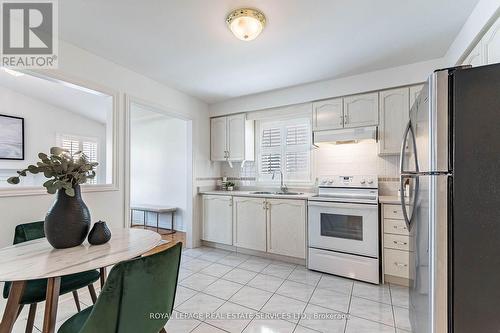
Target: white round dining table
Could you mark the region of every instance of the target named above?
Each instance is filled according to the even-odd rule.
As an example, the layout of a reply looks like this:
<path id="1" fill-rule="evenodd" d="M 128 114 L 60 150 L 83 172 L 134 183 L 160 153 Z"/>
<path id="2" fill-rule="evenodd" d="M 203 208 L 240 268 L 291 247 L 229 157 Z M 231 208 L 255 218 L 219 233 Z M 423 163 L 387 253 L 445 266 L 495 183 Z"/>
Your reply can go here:
<path id="1" fill-rule="evenodd" d="M 98 269 L 101 271 L 101 286 L 103 285 L 106 274 L 106 267 L 140 256 L 156 247 L 161 241 L 161 236 L 157 233 L 148 230 L 121 228 L 119 229 L 111 229 L 112 237 L 110 241 L 102 245 L 91 245 L 86 241 L 80 246 L 64 249 L 54 249 L 45 238 L 38 239 L 10 246 L 0 249 L 0 282 L 12 282 L 11 288 L 0 326 L 0 333 L 10 333 L 21 308 L 20 301 L 27 281 L 44 278 L 48 279 L 46 295 L 46 302 L 42 333 L 54 333 L 60 286 L 62 276 Z"/>

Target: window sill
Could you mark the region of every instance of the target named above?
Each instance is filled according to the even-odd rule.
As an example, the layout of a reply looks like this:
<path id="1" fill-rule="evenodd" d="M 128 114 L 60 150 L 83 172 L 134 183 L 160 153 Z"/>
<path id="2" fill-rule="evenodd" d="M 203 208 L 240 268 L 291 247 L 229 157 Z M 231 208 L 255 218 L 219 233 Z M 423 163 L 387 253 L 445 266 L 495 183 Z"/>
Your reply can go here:
<path id="1" fill-rule="evenodd" d="M 20 187 L 16 188 L 12 187 L 0 188 L 0 197 L 11 197 L 24 196 L 47 195 L 52 195 L 47 192 L 45 188 L 40 186 L 27 186 L 25 187 Z M 114 184 L 99 184 L 97 185 L 82 185 L 82 193 L 102 192 L 113 191 L 117 191 L 120 189 Z"/>

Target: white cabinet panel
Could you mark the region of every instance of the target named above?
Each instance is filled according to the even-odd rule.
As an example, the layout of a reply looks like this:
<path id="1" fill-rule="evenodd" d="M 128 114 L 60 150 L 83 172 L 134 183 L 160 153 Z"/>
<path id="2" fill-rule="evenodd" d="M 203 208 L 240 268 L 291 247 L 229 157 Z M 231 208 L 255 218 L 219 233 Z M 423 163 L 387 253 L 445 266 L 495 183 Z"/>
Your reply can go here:
<path id="1" fill-rule="evenodd" d="M 474 67 L 484 65 L 483 48 L 482 41 L 480 41 L 463 62 L 463 65 L 471 65 Z"/>
<path id="2" fill-rule="evenodd" d="M 262 198 L 238 197 L 233 197 L 233 221 L 234 225 L 233 236 L 233 244 L 239 247 L 266 252 L 267 247 L 266 244 L 266 201 Z"/>
<path id="3" fill-rule="evenodd" d="M 486 64 L 500 63 L 500 19 L 498 19 L 488 31 L 483 38 L 482 41 L 483 46 L 484 62 Z"/>
<path id="4" fill-rule="evenodd" d="M 226 117 L 221 117 L 217 118 L 211 118 L 211 161 L 222 161 L 226 160 L 227 142 L 227 121 Z"/>
<path id="5" fill-rule="evenodd" d="M 378 92 L 345 97 L 343 100 L 344 102 L 344 127 L 347 128 L 367 126 L 374 126 L 378 125 Z"/>
<path id="6" fill-rule="evenodd" d="M 409 104 L 410 110 L 417 99 L 419 95 L 422 90 L 424 85 L 413 85 L 415 86 L 410 86 L 409 91 L 410 96 L 409 97 Z"/>
<path id="7" fill-rule="evenodd" d="M 239 115 L 231 116 L 227 117 L 228 135 L 228 152 L 229 160 L 236 161 L 241 161 L 245 159 L 245 123 L 246 117 L 244 113 Z"/>
<path id="8" fill-rule="evenodd" d="M 384 273 L 390 275 L 405 278 L 409 278 L 409 262 L 410 252 L 397 250 L 393 249 L 384 249 Z"/>
<path id="9" fill-rule="evenodd" d="M 306 205 L 304 201 L 300 200 L 267 199 L 268 214 L 267 217 L 267 251 L 271 253 L 300 258 L 305 259 L 306 251 Z"/>
<path id="10" fill-rule="evenodd" d="M 379 136 L 378 153 L 381 155 L 391 155 L 399 154 L 405 127 L 408 122 L 409 116 L 409 88 L 400 88 L 380 92 L 380 115 Z"/>
<path id="11" fill-rule="evenodd" d="M 254 121 L 247 120 L 245 114 L 240 114 L 232 116 L 211 118 L 211 161 L 224 161 L 228 160 L 233 161 L 241 161 L 245 160 L 250 161 L 254 160 Z"/>
<path id="12" fill-rule="evenodd" d="M 342 98 L 337 98 L 335 99 L 321 101 L 313 103 L 313 118 L 314 130 L 327 130 L 343 128 L 343 103 Z"/>
<path id="13" fill-rule="evenodd" d="M 205 240 L 223 244 L 232 245 L 232 236 L 233 238 L 232 229 L 232 196 L 207 195 L 203 195 L 203 228 L 202 239 Z"/>

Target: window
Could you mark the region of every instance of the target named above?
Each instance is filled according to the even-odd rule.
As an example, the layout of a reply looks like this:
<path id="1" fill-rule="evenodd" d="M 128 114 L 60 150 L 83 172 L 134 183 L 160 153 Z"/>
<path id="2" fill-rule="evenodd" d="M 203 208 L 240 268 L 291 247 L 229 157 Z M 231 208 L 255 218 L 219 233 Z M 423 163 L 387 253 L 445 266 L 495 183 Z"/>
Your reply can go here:
<path id="1" fill-rule="evenodd" d="M 68 150 L 72 154 L 81 151 L 88 157 L 89 161 L 94 162 L 98 162 L 98 142 L 97 138 L 89 138 L 67 135 L 58 135 L 58 145 L 63 148 Z M 88 180 L 87 184 L 97 184 L 97 176 L 92 179 Z M 96 174 L 97 172 L 99 167 L 96 167 Z"/>
<path id="2" fill-rule="evenodd" d="M 274 182 L 279 182 L 279 171 L 283 171 L 284 177 L 287 182 L 298 183 L 310 183 L 312 178 L 311 169 L 311 127 L 309 118 L 297 118 L 297 119 L 278 121 L 260 121 L 258 125 L 257 153 L 258 157 L 258 177 L 260 182 L 271 182 L 273 174 L 277 173 Z"/>

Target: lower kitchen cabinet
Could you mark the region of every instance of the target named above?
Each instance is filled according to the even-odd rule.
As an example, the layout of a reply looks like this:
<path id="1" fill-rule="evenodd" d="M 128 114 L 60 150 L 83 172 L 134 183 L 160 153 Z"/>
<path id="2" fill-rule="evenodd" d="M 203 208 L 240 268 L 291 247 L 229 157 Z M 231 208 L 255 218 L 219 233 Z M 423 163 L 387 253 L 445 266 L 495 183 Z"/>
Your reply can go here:
<path id="1" fill-rule="evenodd" d="M 407 286 L 409 285 L 409 273 L 410 259 L 414 254 L 414 244 L 413 235 L 407 228 L 404 219 L 401 205 L 395 204 L 383 204 L 381 209 L 382 213 L 383 227 L 383 259 L 384 281 Z"/>
<path id="2" fill-rule="evenodd" d="M 305 259 L 306 251 L 306 206 L 305 201 L 299 200 L 273 199 L 267 199 L 267 251 L 271 253 Z"/>
<path id="3" fill-rule="evenodd" d="M 233 197 L 233 221 L 234 227 L 233 234 L 234 246 L 265 252 L 267 248 L 266 243 L 266 198 L 239 197 Z"/>
<path id="4" fill-rule="evenodd" d="M 233 230 L 232 207 L 232 196 L 210 195 L 202 195 L 203 213 L 203 222 L 202 239 L 208 241 L 229 245 L 233 245 Z"/>

